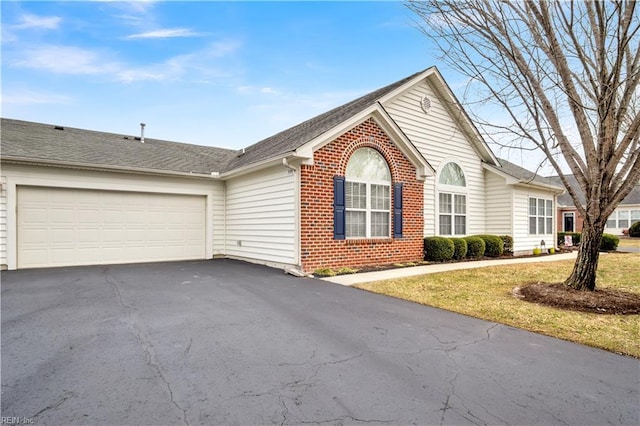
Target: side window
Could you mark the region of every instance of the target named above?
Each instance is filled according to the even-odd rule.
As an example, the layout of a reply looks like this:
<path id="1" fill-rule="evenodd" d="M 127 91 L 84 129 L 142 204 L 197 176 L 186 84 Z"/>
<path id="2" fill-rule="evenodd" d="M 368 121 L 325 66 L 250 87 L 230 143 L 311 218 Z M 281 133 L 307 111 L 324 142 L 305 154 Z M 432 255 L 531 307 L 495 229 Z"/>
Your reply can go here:
<path id="1" fill-rule="evenodd" d="M 461 167 L 457 164 L 453 162 L 448 162 L 440 170 L 438 181 L 438 213 L 439 235 L 465 235 L 467 231 L 466 227 L 467 221 L 467 188 L 465 175 Z"/>

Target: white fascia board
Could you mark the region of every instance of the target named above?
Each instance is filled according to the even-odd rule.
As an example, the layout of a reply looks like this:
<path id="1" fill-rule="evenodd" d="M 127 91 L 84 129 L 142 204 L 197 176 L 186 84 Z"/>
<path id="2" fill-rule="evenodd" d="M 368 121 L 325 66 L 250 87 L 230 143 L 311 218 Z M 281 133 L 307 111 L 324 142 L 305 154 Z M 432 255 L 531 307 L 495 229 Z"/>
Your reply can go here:
<path id="1" fill-rule="evenodd" d="M 45 167 L 53 167 L 84 170 L 103 171 L 152 175 L 165 176 L 186 177 L 204 179 L 211 179 L 218 180 L 220 176 L 218 172 L 211 172 L 210 174 L 197 172 L 183 172 L 134 167 L 128 167 L 75 162 L 68 162 L 52 160 L 36 159 L 25 157 L 19 157 L 11 156 L 2 158 L 2 162 L 8 163 L 40 166 Z"/>
<path id="2" fill-rule="evenodd" d="M 516 185 L 524 187 L 530 187 L 547 190 L 559 195 L 564 193 L 566 191 L 562 188 L 558 187 L 554 185 L 550 185 L 542 183 L 524 180 L 516 178 L 496 168 L 496 167 L 486 163 L 482 163 L 482 167 L 486 170 L 495 174 L 505 179 L 507 185 Z"/>
<path id="3" fill-rule="evenodd" d="M 435 175 L 435 170 L 417 150 L 411 142 L 393 120 L 389 116 L 378 102 L 354 116 L 308 142 L 295 151 L 295 157 L 309 159 L 311 159 L 311 163 L 305 161 L 305 164 L 312 164 L 313 152 L 328 144 L 347 131 L 366 121 L 368 118 L 373 118 L 380 127 L 383 128 L 401 151 L 416 167 L 417 171 L 417 178 L 422 181 L 427 177 Z"/>

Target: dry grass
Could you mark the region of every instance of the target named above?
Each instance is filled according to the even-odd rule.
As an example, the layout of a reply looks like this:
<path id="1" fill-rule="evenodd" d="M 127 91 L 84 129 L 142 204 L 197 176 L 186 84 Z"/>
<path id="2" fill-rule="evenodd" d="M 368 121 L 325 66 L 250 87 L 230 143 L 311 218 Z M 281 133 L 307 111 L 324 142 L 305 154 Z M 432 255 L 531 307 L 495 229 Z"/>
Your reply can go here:
<path id="1" fill-rule="evenodd" d="M 620 238 L 618 247 L 621 248 L 640 248 L 640 238 Z"/>
<path id="2" fill-rule="evenodd" d="M 640 315 L 605 315 L 566 311 L 521 301 L 512 295 L 512 288 L 531 282 L 560 282 L 568 276 L 573 265 L 573 260 L 565 261 L 511 265 L 457 271 L 362 284 L 358 288 L 456 312 L 603 349 L 640 358 Z M 602 288 L 613 288 L 640 294 L 640 254 L 628 254 L 603 254 L 600 258 L 597 285 Z"/>

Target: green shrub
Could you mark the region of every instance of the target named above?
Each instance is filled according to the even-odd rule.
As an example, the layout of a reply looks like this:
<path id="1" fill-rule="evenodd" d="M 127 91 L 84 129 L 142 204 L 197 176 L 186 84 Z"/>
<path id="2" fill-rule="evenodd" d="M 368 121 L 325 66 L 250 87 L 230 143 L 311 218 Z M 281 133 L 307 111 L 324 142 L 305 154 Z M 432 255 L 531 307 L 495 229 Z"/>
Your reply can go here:
<path id="1" fill-rule="evenodd" d="M 503 252 L 506 253 L 513 253 L 513 238 L 509 235 L 501 235 L 500 237 L 503 242 Z"/>
<path id="2" fill-rule="evenodd" d="M 600 248 L 601 250 L 606 251 L 615 251 L 617 248 L 619 243 L 619 239 L 617 236 L 610 234 L 604 233 L 602 237 Z"/>
<path id="3" fill-rule="evenodd" d="M 453 259 L 459 260 L 464 258 L 466 255 L 468 250 L 467 243 L 464 239 L 460 238 L 451 238 L 452 243 L 453 241 L 454 246 L 454 250 Z"/>
<path id="4" fill-rule="evenodd" d="M 483 239 L 479 237 L 475 236 L 471 236 L 467 237 L 464 237 L 464 239 L 467 243 L 467 258 L 478 258 L 483 256 L 485 252 L 486 245 Z"/>
<path id="5" fill-rule="evenodd" d="M 441 237 L 428 237 L 424 239 L 424 246 L 425 260 L 440 262 L 452 259 L 454 254 L 454 243 L 449 238 Z"/>
<path id="6" fill-rule="evenodd" d="M 332 277 L 336 275 L 336 272 L 330 268 L 319 268 L 321 269 L 316 269 L 312 274 L 316 277 Z"/>
<path id="7" fill-rule="evenodd" d="M 485 244 L 485 251 L 484 255 L 490 257 L 499 257 L 503 252 L 503 242 L 501 238 L 495 235 L 489 235 L 485 234 L 476 236 L 484 240 Z"/>
<path id="8" fill-rule="evenodd" d="M 564 244 L 564 239 L 565 235 L 570 235 L 572 238 L 572 242 L 573 246 L 578 246 L 580 242 L 581 238 L 581 233 L 571 232 L 558 232 L 557 235 L 557 242 L 558 246 L 563 246 Z"/>
<path id="9" fill-rule="evenodd" d="M 640 237 L 640 221 L 633 223 L 629 229 L 629 236 L 637 238 Z"/>

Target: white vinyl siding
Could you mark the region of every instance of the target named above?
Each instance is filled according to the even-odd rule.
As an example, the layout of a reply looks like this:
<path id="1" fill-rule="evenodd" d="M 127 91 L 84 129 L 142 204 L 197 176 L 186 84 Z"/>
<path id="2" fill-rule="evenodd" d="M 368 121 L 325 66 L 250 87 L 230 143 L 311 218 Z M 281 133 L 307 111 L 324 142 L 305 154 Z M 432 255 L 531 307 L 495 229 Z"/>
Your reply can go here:
<path id="1" fill-rule="evenodd" d="M 605 232 L 617 235 L 623 235 L 623 231 L 628 228 L 634 223 L 640 221 L 640 205 L 627 205 L 623 206 L 619 206 L 608 219 L 606 223 Z"/>
<path id="2" fill-rule="evenodd" d="M 296 188 L 295 173 L 281 166 L 276 166 L 268 169 L 231 179 L 226 182 L 226 255 L 260 261 L 293 265 L 297 264 L 296 243 L 297 236 L 296 227 Z"/>
<path id="3" fill-rule="evenodd" d="M 513 218 L 512 197 L 512 187 L 507 185 L 504 178 L 490 172 L 485 172 L 486 202 L 486 231 L 488 234 L 501 235 L 512 235 Z"/>
<path id="4" fill-rule="evenodd" d="M 462 117 L 453 117 L 433 89 L 427 83 L 423 82 L 384 104 L 386 110 L 431 165 L 437 170 L 445 163 L 453 160 L 464 168 L 466 183 L 466 218 L 466 231 L 468 235 L 485 233 L 485 192 L 484 175 L 479 156 L 457 123 Z M 438 202 L 435 177 L 430 177 L 425 180 L 424 191 L 424 236 L 437 235 L 436 223 Z M 421 108 L 420 101 L 425 94 L 431 99 L 431 107 L 426 115 Z"/>
<path id="5" fill-rule="evenodd" d="M 214 218 L 214 200 L 223 200 L 223 182 L 207 178 L 176 177 L 129 173 L 93 171 L 7 164 L 5 162 L 2 166 L 3 175 L 6 180 L 3 185 L 7 208 L 1 211 L 6 214 L 6 262 L 8 269 L 16 269 L 18 264 L 17 218 L 18 188 L 25 186 L 59 188 L 100 191 L 117 191 L 133 193 L 187 195 L 197 196 L 204 200 L 204 258 L 212 258 L 214 242 L 222 239 L 222 235 L 214 234 L 214 222 L 216 230 L 221 230 L 224 217 L 218 213 Z M 215 211 L 220 211 L 217 205 Z"/>
<path id="6" fill-rule="evenodd" d="M 555 245 L 556 237 L 555 222 L 555 208 L 556 202 L 549 192 L 515 185 L 513 191 L 514 245 L 514 253 L 531 252 L 532 249 L 541 245 L 541 241 L 545 241 L 546 247 L 551 247 Z M 529 234 L 529 212 L 530 207 L 529 198 L 543 199 L 553 201 L 553 214 L 551 220 L 551 229 L 542 234 Z M 547 227 L 545 217 L 545 228 Z"/>
<path id="7" fill-rule="evenodd" d="M 6 181 L 6 177 L 2 176 L 0 179 L 0 269 L 7 269 L 7 200 Z"/>

